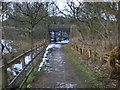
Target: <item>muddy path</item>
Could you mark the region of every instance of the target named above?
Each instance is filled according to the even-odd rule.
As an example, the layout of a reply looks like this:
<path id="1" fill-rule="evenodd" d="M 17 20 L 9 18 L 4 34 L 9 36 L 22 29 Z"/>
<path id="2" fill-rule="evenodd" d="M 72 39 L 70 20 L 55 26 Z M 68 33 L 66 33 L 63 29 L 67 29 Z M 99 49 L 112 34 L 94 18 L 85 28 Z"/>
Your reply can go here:
<path id="1" fill-rule="evenodd" d="M 43 70 L 43 72 L 39 74 L 33 82 L 32 84 L 32 88 L 85 88 L 89 87 L 85 84 L 85 81 L 81 78 L 83 77 L 77 76 L 77 75 L 73 68 L 72 64 L 71 64 L 69 59 L 71 58 L 67 56 L 66 55 L 64 51 L 65 50 L 61 48 L 57 48 L 55 49 L 53 50 L 55 51 L 51 51 L 53 52 L 49 54 L 48 58 L 49 58 L 47 62 L 46 66 Z"/>

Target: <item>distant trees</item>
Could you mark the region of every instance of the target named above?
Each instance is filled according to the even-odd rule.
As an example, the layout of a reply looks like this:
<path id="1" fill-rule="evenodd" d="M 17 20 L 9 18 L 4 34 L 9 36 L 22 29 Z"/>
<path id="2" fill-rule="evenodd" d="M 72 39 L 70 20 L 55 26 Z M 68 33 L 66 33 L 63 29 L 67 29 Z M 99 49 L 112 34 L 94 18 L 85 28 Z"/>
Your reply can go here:
<path id="1" fill-rule="evenodd" d="M 34 2 L 2 2 L 2 6 L 3 16 L 7 16 L 5 17 L 6 19 L 7 22 L 8 20 L 8 26 L 12 26 L 16 28 L 22 28 L 30 34 L 31 38 L 32 41 L 31 40 L 31 44 L 33 44 L 33 40 L 32 38 L 34 38 L 35 37 L 36 39 L 35 35 L 33 34 L 37 34 L 34 32 L 38 32 L 40 35 L 40 33 L 42 34 L 37 37 L 42 36 L 45 38 L 46 36 L 45 32 L 47 32 L 46 27 L 47 29 L 47 24 L 48 10 L 47 12 L 48 7 L 48 3 Z"/>
<path id="2" fill-rule="evenodd" d="M 117 31 L 113 30 L 113 28 L 116 29 L 118 28 L 114 28 L 116 25 L 116 20 L 115 20 L 116 18 L 114 14 L 115 14 L 117 13 L 111 14 L 110 13 L 106 8 L 106 7 L 103 6 L 105 5 L 109 5 L 109 3 L 85 3 L 84 7 L 85 6 L 82 10 L 84 10 L 84 13 L 82 18 L 84 21 L 88 21 L 86 22 L 89 28 L 90 32 L 90 33 L 89 35 L 92 42 L 96 39 L 100 39 L 101 41 L 101 39 L 110 41 L 111 32 L 115 32 Z M 112 17 L 113 19 L 113 20 L 111 19 Z M 112 24 L 112 28 L 111 26 Z M 86 18 L 83 18 L 84 17 Z"/>
<path id="3" fill-rule="evenodd" d="M 88 41 L 85 43 L 90 44 L 92 44 L 97 45 L 98 43 L 100 44 L 99 40 L 100 41 L 110 44 L 112 46 L 114 46 L 117 42 L 117 36 L 114 34 L 117 34 L 117 25 L 118 14 L 117 16 L 118 10 L 118 3 L 116 2 L 82 2 L 78 1 L 76 2 L 72 2 L 68 0 L 67 1 L 67 7 L 64 11 L 66 12 L 63 12 L 58 9 L 61 14 L 62 14 L 71 20 L 71 23 L 75 24 L 77 26 L 77 30 L 78 30 L 82 38 L 81 39 L 83 42 Z M 113 41 L 110 41 L 114 39 L 114 43 Z M 56 8 L 58 8 L 57 6 Z M 98 41 L 95 41 L 96 40 Z M 89 42 L 90 41 L 92 42 Z"/>
<path id="4" fill-rule="evenodd" d="M 65 9 L 62 12 L 59 8 L 55 3 L 56 2 L 49 3 L 51 4 L 45 3 L 34 2 L 10 3 L 3 3 L 3 9 L 4 13 L 5 13 L 3 17 L 6 16 L 6 18 L 8 18 L 14 20 L 14 26 L 24 27 L 29 33 L 34 34 L 30 32 L 32 32 L 36 29 L 33 29 L 40 24 L 42 24 L 41 21 L 45 21 L 42 23 L 46 23 L 47 16 L 50 16 L 50 18 L 49 17 L 50 21 L 47 23 L 53 23 L 54 21 L 54 16 L 56 19 L 56 17 L 59 13 L 64 16 L 65 19 L 61 18 L 61 20 L 59 19 L 60 22 L 63 23 L 67 21 L 66 19 L 69 19 L 70 23 L 74 24 L 77 26 L 77 30 L 78 30 L 81 36 L 80 40 L 81 39 L 84 43 L 85 40 L 87 44 L 93 44 L 93 42 L 97 45 L 103 42 L 108 43 L 114 46 L 117 42 L 117 36 L 115 35 L 117 32 L 117 26 L 118 13 L 117 15 L 118 9 L 118 3 L 116 2 L 106 2 L 101 3 L 91 2 L 81 2 L 78 0 L 76 2 L 72 2 L 68 0 L 67 0 L 66 5 L 67 5 Z M 114 39 L 114 42 L 110 40 Z M 85 33 L 86 35 L 86 36 L 84 35 Z"/>
<path id="5" fill-rule="evenodd" d="M 25 28 L 28 28 L 30 30 L 35 27 L 35 24 L 36 26 L 39 22 L 47 17 L 47 7 L 46 7 L 47 5 L 42 3 L 36 2 L 31 2 L 33 3 L 27 2 L 20 2 L 22 3 L 18 2 L 14 2 L 16 3 L 10 3 L 7 5 L 7 9 L 5 13 L 8 15 L 9 19 L 12 19 L 16 21 L 16 22 L 20 22 L 18 23 L 23 25 L 24 26 L 25 24 Z"/>

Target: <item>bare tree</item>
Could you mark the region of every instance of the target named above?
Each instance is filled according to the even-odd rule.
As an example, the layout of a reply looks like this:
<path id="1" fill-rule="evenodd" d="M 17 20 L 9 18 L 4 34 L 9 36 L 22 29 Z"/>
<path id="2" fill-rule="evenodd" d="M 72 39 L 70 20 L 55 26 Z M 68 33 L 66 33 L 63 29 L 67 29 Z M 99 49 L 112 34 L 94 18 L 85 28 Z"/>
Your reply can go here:
<path id="1" fill-rule="evenodd" d="M 6 11 L 5 9 L 5 13 L 8 17 L 8 19 L 14 20 L 16 23 L 13 24 L 12 22 L 12 24 L 17 27 L 21 27 L 28 31 L 31 37 L 31 46 L 32 44 L 31 48 L 33 45 L 33 38 L 32 40 L 33 36 L 33 33 L 35 26 L 39 24 L 39 22 L 44 21 L 42 20 L 46 20 L 47 15 L 48 16 L 47 9 L 47 5 L 48 3 L 31 2 L 20 2 L 22 3 L 18 2 L 14 2 L 16 3 L 10 3 L 6 5 L 7 9 Z"/>

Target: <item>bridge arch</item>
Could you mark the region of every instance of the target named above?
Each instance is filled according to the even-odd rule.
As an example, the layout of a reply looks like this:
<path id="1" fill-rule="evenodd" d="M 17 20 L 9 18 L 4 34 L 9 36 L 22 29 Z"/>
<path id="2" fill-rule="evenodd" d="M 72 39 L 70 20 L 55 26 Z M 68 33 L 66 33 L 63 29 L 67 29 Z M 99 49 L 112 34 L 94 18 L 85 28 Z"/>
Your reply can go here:
<path id="1" fill-rule="evenodd" d="M 50 43 L 54 42 L 55 43 L 60 42 L 64 40 L 69 40 L 70 33 L 71 29 L 71 25 L 67 24 L 57 24 L 59 25 L 55 24 L 51 24 L 51 26 L 50 24 L 48 28 L 49 34 L 49 39 Z"/>

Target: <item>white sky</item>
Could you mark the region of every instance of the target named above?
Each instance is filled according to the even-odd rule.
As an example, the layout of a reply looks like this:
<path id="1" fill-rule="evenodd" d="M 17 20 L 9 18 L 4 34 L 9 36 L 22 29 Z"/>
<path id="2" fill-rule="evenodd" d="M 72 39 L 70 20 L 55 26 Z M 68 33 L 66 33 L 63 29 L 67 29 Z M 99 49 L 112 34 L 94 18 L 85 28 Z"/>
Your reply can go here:
<path id="1" fill-rule="evenodd" d="M 48 1 L 52 2 L 51 1 L 63 2 L 67 0 L 2 0 L 2 1 L 6 1 L 11 2 L 9 1 L 20 2 L 42 2 L 40 1 L 45 2 L 50 2 Z M 116 2 L 120 1 L 120 0 L 79 0 L 78 1 L 91 2 Z M 71 1 L 76 2 L 78 0 L 69 0 L 67 1 Z"/>
<path id="2" fill-rule="evenodd" d="M 111 2 L 116 2 L 120 1 L 120 0 L 1 0 L 4 1 L 11 2 L 9 1 L 18 2 L 53 2 L 53 1 L 57 3 L 58 7 L 61 9 L 59 10 L 63 10 L 65 5 L 67 4 L 64 4 L 68 1 L 72 1 L 77 3 L 77 1 L 91 2 L 108 2 L 113 1 Z"/>
<path id="3" fill-rule="evenodd" d="M 65 2 L 66 4 L 67 0 L 1 0 L 7 2 L 12 2 L 10 1 L 15 2 L 56 2 L 58 7 L 61 9 L 59 10 L 63 10 L 65 5 L 66 5 Z M 77 0 L 69 0 L 68 1 L 72 1 L 77 2 L 78 1 Z M 80 1 L 82 0 L 78 0 L 79 1 Z"/>

